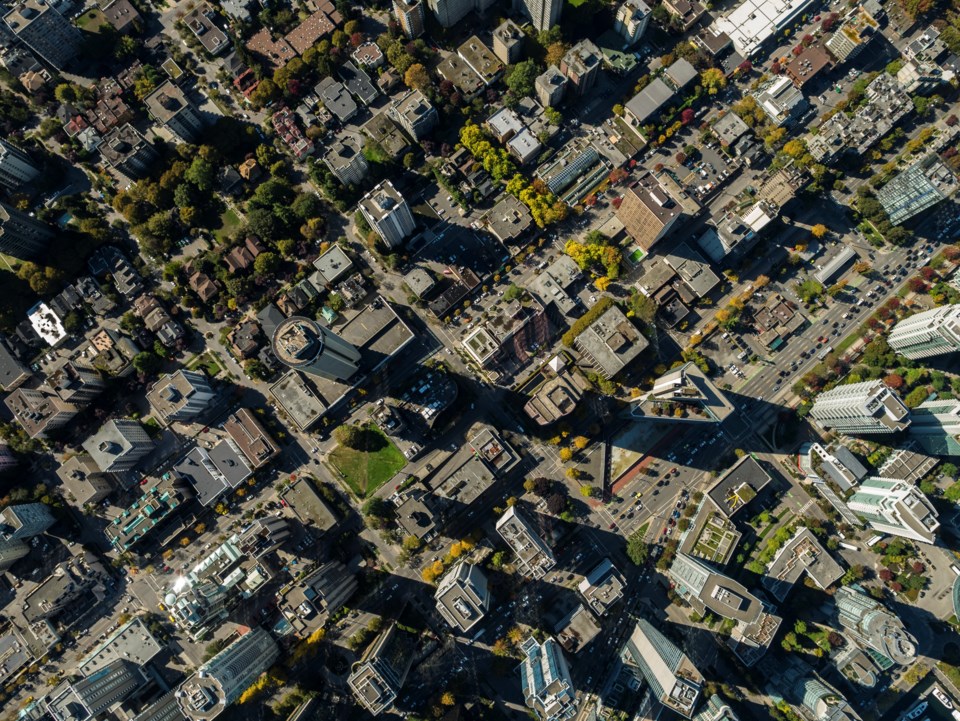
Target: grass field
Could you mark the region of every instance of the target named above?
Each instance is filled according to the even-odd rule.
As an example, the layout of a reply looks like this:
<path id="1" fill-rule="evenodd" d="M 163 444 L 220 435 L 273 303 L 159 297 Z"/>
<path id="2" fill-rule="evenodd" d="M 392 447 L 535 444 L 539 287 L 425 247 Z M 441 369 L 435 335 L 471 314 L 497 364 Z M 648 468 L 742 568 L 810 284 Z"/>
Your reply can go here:
<path id="1" fill-rule="evenodd" d="M 94 9 L 84 13 L 77 21 L 77 26 L 82 30 L 90 32 L 98 32 L 100 27 L 108 22 L 103 13 L 99 9 Z"/>
<path id="2" fill-rule="evenodd" d="M 192 370 L 202 367 L 210 378 L 215 377 L 222 369 L 217 360 L 209 353 L 204 353 L 190 360 L 187 364 L 187 369 Z"/>
<path id="3" fill-rule="evenodd" d="M 242 223 L 240 218 L 232 208 L 227 208 L 225 212 L 221 215 L 221 227 L 213 232 L 219 242 L 223 242 L 238 230 Z"/>
<path id="4" fill-rule="evenodd" d="M 367 426 L 368 450 L 358 450 L 339 445 L 329 454 L 328 461 L 339 471 L 342 480 L 358 498 L 368 498 L 401 470 L 408 463 L 400 450 L 376 426 Z"/>

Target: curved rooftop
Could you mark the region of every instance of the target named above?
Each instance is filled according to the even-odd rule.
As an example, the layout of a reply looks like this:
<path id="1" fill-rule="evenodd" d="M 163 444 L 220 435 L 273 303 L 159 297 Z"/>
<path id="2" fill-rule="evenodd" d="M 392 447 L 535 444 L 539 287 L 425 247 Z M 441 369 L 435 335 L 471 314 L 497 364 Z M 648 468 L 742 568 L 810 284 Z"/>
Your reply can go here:
<path id="1" fill-rule="evenodd" d="M 293 316 L 278 324 L 272 339 L 273 350 L 278 359 L 290 366 L 295 368 L 307 365 L 322 353 L 324 345 L 324 337 L 320 326 L 310 318 L 299 316 Z"/>

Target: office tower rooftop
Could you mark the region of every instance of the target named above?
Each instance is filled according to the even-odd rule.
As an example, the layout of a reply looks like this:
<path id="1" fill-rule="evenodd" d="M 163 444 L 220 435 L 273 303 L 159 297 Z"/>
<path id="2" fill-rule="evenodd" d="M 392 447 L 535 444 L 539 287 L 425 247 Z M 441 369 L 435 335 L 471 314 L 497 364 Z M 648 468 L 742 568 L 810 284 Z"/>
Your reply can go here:
<path id="1" fill-rule="evenodd" d="M 665 707 L 687 718 L 691 717 L 699 701 L 703 679 L 688 657 L 660 631 L 644 618 L 640 618 L 621 652 L 621 658 L 623 662 L 638 669 L 648 684 L 653 695 Z"/>

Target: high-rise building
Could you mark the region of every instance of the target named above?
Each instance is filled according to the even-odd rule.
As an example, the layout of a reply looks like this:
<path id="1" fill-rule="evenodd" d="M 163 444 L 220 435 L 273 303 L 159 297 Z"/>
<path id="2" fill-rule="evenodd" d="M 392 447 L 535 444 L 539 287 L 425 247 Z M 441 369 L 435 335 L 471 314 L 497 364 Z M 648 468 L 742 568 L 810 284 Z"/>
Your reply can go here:
<path id="1" fill-rule="evenodd" d="M 133 419 L 111 419 L 83 443 L 83 447 L 102 471 L 114 473 L 130 470 L 154 449 L 154 443 L 141 424 Z"/>
<path id="2" fill-rule="evenodd" d="M 559 22 L 563 4 L 563 0 L 515 0 L 514 7 L 530 19 L 534 27 L 538 31 L 548 30 Z"/>
<path id="3" fill-rule="evenodd" d="M 187 97 L 182 89 L 168 80 L 143 100 L 148 111 L 153 118 L 181 140 L 186 143 L 191 143 L 196 141 L 202 132 L 205 124 L 203 118 Z"/>
<path id="4" fill-rule="evenodd" d="M 449 28 L 457 24 L 468 14 L 474 9 L 474 0 L 427 0 L 428 5 L 439 23 L 445 28 Z"/>
<path id="5" fill-rule="evenodd" d="M 561 102 L 566 91 L 567 79 L 557 66 L 551 64 L 545 72 L 538 76 L 535 82 L 535 87 L 538 99 L 541 104 L 546 107 L 553 107 Z"/>
<path id="6" fill-rule="evenodd" d="M 939 457 L 960 455 L 960 400 L 941 397 L 926 401 L 910 411 L 911 422 L 908 431 L 909 439 L 917 446 L 922 453 Z"/>
<path id="7" fill-rule="evenodd" d="M 600 73 L 603 61 L 603 55 L 599 48 L 589 39 L 583 39 L 568 50 L 561 60 L 560 71 L 568 78 L 576 96 L 583 96 L 595 86 Z"/>
<path id="8" fill-rule="evenodd" d="M 638 669 L 649 686 L 654 698 L 668 709 L 690 718 L 697 705 L 701 693 L 702 677 L 684 652 L 644 618 L 640 618 L 621 652 L 621 660 L 626 664 Z"/>
<path id="9" fill-rule="evenodd" d="M 337 381 L 347 380 L 358 371 L 361 357 L 356 347 L 309 318 L 298 316 L 292 316 L 278 325 L 274 333 L 272 344 L 274 353 L 281 362 L 290 367 L 306 373 Z"/>
<path id="10" fill-rule="evenodd" d="M 192 721 L 208 721 L 216 717 L 227 707 L 234 703 L 253 682 L 276 661 L 280 654 L 280 649 L 269 633 L 260 627 L 254 627 L 200 667 L 196 673 L 183 682 L 178 693 L 179 707 L 184 716 Z"/>
<path id="11" fill-rule="evenodd" d="M 960 349 L 960 305 L 947 305 L 921 312 L 898 322 L 890 333 L 887 340 L 891 348 L 910 359 L 920 359 L 954 352 Z"/>
<path id="12" fill-rule="evenodd" d="M 177 421 L 183 422 L 195 418 L 207 408 L 216 395 L 210 381 L 203 372 L 180 369 L 174 373 L 162 376 L 152 386 L 146 396 L 151 408 L 162 423 L 167 424 Z"/>
<path id="13" fill-rule="evenodd" d="M 345 185 L 357 185 L 366 177 L 369 167 L 366 159 L 362 151 L 363 141 L 363 135 L 347 133 L 335 140 L 329 147 L 323 158 L 324 162 L 337 179 Z"/>
<path id="14" fill-rule="evenodd" d="M 494 30 L 492 48 L 494 53 L 499 60 L 506 65 L 515 64 L 521 60 L 526 38 L 521 28 L 512 20 L 508 19 Z"/>
<path id="15" fill-rule="evenodd" d="M 852 59 L 861 52 L 878 32 L 879 24 L 864 7 L 856 8 L 844 19 L 843 23 L 827 40 L 825 44 L 827 49 L 842 63 Z"/>
<path id="16" fill-rule="evenodd" d="M 507 542 L 517 559 L 521 572 L 535 579 L 541 578 L 555 565 L 556 561 L 552 551 L 545 541 L 540 537 L 532 523 L 513 506 L 508 509 L 496 523 L 496 529 L 500 536 Z"/>
<path id="17" fill-rule="evenodd" d="M 395 121 L 415 139 L 420 140 L 424 138 L 435 128 L 439 121 L 437 110 L 419 90 L 411 90 L 399 99 L 393 102 L 388 109 L 389 117 Z"/>
<path id="18" fill-rule="evenodd" d="M 362 214 L 369 224 L 380 236 L 388 248 L 396 248 L 414 231 L 416 224 L 408 203 L 389 180 L 382 182 L 364 196 L 359 205 Z"/>
<path id="19" fill-rule="evenodd" d="M 491 596 L 486 579 L 481 567 L 461 561 L 440 580 L 435 595 L 437 610 L 448 624 L 461 632 L 466 632 L 478 623 L 489 609 Z"/>
<path id="20" fill-rule="evenodd" d="M 0 443 L 0 474 L 15 467 L 19 463 L 7 444 Z"/>
<path id="21" fill-rule="evenodd" d="M 72 25 L 68 19 L 44 0 L 26 0 L 15 4 L 11 10 L 4 15 L 4 21 L 13 34 L 44 60 L 58 69 L 63 69 L 79 54 L 82 38 L 79 30 Z"/>
<path id="22" fill-rule="evenodd" d="M 0 184 L 10 190 L 14 190 L 35 178 L 40 172 L 29 155 L 22 149 L 4 139 L 0 139 Z"/>
<path id="23" fill-rule="evenodd" d="M 350 687 L 357 701 L 373 715 L 377 715 L 391 707 L 402 688 L 414 659 L 417 641 L 417 637 L 405 630 L 400 629 L 395 622 L 391 621 L 353 669 L 348 681 Z"/>
<path id="24" fill-rule="evenodd" d="M 64 426 L 79 412 L 80 406 L 62 400 L 54 394 L 37 389 L 18 388 L 5 398 L 4 403 L 31 438 L 45 438 L 47 433 Z"/>
<path id="25" fill-rule="evenodd" d="M 881 434 L 890 434 L 906 429 L 910 422 L 908 409 L 894 392 L 879 380 L 875 380 L 838 386 L 819 395 L 809 415 L 825 429 L 846 433 Z"/>
<path id="26" fill-rule="evenodd" d="M 617 217 L 624 225 L 626 231 L 644 251 L 649 251 L 655 244 L 666 236 L 683 215 L 683 208 L 652 174 L 646 174 L 639 179 L 636 185 L 625 192 L 621 205 L 617 210 Z"/>
<path id="27" fill-rule="evenodd" d="M 929 544 L 935 543 L 937 531 L 940 525 L 936 510 L 928 498 L 917 487 L 902 480 L 879 478 L 870 478 L 863 482 L 854 494 L 847 501 L 847 505 L 851 511 L 866 519 L 871 527 L 875 530 Z"/>
<path id="28" fill-rule="evenodd" d="M 912 664 L 917 658 L 917 643 L 915 638 L 909 633 L 901 619 L 888 610 L 877 601 L 855 586 L 843 586 L 838 589 L 834 597 L 838 612 L 840 623 L 857 644 L 880 654 L 894 664 L 905 666 Z"/>
<path id="29" fill-rule="evenodd" d="M 643 0 L 625 0 L 616 11 L 614 30 L 623 37 L 627 45 L 633 45 L 640 40 L 648 26 L 652 10 Z"/>
<path id="30" fill-rule="evenodd" d="M 81 367 L 72 361 L 69 361 L 48 377 L 48 385 L 62 401 L 84 406 L 98 396 L 105 389 L 106 385 L 103 379 L 97 371 L 90 368 Z"/>
<path id="31" fill-rule="evenodd" d="M 112 129 L 105 135 L 99 149 L 104 160 L 115 170 L 131 180 L 136 180 L 147 176 L 160 156 L 157 151 L 135 127 L 128 123 Z"/>
<path id="32" fill-rule="evenodd" d="M 47 506 L 41 503 L 26 503 L 6 507 L 0 514 L 0 540 L 8 541 L 13 540 L 26 540 L 43 533 L 51 527 L 55 521 Z"/>
<path id="33" fill-rule="evenodd" d="M 425 30 L 425 21 L 424 0 L 394 0 L 393 4 L 393 8 L 399 24 L 402 30 L 407 37 L 413 39 L 421 36 Z"/>
<path id="34" fill-rule="evenodd" d="M 4 203 L 0 203 L 0 252 L 10 255 L 23 260 L 32 260 L 43 254 L 53 237 L 53 230 L 46 224 L 15 208 Z"/>
<path id="35" fill-rule="evenodd" d="M 669 575 L 678 594 L 688 602 L 702 615 L 710 613 L 735 622 L 729 636 L 729 646 L 747 667 L 755 665 L 766 653 L 783 619 L 767 611 L 763 602 L 738 581 L 721 573 L 704 561 L 684 553 L 678 553 L 669 570 Z"/>
<path id="36" fill-rule="evenodd" d="M 0 571 L 4 571 L 17 561 L 29 554 L 30 548 L 25 542 L 16 540 L 10 541 L 0 541 Z"/>
<path id="37" fill-rule="evenodd" d="M 560 721 L 571 718 L 577 714 L 576 696 L 569 669 L 560 646 L 554 638 L 548 638 L 541 644 L 531 635 L 520 647 L 525 656 L 520 667 L 522 689 L 526 705 L 536 712 L 541 721 Z"/>

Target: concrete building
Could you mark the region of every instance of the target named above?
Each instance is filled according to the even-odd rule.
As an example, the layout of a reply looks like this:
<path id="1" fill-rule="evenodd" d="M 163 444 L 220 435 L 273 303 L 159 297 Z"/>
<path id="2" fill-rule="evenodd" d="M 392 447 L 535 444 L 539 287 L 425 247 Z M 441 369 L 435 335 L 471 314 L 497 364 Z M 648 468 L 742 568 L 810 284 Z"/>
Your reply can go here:
<path id="1" fill-rule="evenodd" d="M 169 518 L 173 516 L 189 497 L 185 492 L 185 485 L 177 480 L 172 482 L 164 481 L 153 486 L 107 525 L 104 532 L 111 545 L 120 553 L 133 549 L 148 536 L 155 534 L 157 529 Z"/>
<path id="2" fill-rule="evenodd" d="M 409 632 L 399 628 L 395 621 L 391 621 L 372 645 L 368 648 L 360 662 L 355 664 L 348 683 L 357 701 L 368 711 L 375 716 L 391 708 L 402 688 L 414 660 L 417 638 Z"/>
<path id="3" fill-rule="evenodd" d="M 648 347 L 649 343 L 636 327 L 615 304 L 608 309 L 575 338 L 575 343 L 577 348 L 603 378 L 613 378 Z"/>
<path id="4" fill-rule="evenodd" d="M 838 589 L 834 597 L 841 625 L 858 645 L 880 654 L 894 664 L 907 667 L 917 659 L 917 642 L 904 625 L 903 621 L 885 608 L 877 601 L 855 586 L 845 586 Z"/>
<path id="5" fill-rule="evenodd" d="M 720 423 L 736 410 L 726 397 L 693 362 L 687 362 L 655 380 L 652 390 L 640 399 L 635 405 L 631 415 L 635 418 L 676 422 L 689 422 Z"/>
<path id="6" fill-rule="evenodd" d="M 439 116 L 436 109 L 420 90 L 411 90 L 392 103 L 388 111 L 391 118 L 416 140 L 420 140 L 424 138 L 435 128 L 439 121 Z"/>
<path id="7" fill-rule="evenodd" d="M 5 203 L 0 203 L 0 252 L 24 260 L 34 260 L 45 252 L 54 234 L 50 226 Z"/>
<path id="8" fill-rule="evenodd" d="M 408 203 L 388 179 L 382 182 L 364 196 L 359 205 L 362 214 L 370 225 L 380 236 L 388 248 L 397 248 L 415 231 L 416 224 Z"/>
<path id="9" fill-rule="evenodd" d="M 24 619 L 31 624 L 54 619 L 82 599 L 84 605 L 93 606 L 102 601 L 106 594 L 103 582 L 107 577 L 104 569 L 94 555 L 82 550 L 80 553 L 56 565 L 50 575 L 25 596 L 21 610 Z"/>
<path id="10" fill-rule="evenodd" d="M 960 349 L 960 305 L 949 305 L 934 308 L 918 313 L 898 322 L 888 336 L 888 342 L 891 348 L 910 359 L 921 359 L 955 352 Z"/>
<path id="11" fill-rule="evenodd" d="M 866 46 L 877 33 L 880 24 L 862 5 L 853 9 L 843 22 L 828 39 L 825 44 L 827 48 L 841 63 L 855 58 Z"/>
<path id="12" fill-rule="evenodd" d="M 573 412 L 584 393 L 585 385 L 579 376 L 565 366 L 561 356 L 557 356 L 541 369 L 546 379 L 535 391 L 525 405 L 524 409 L 528 416 L 542 426 L 553 423 Z"/>
<path id="13" fill-rule="evenodd" d="M 513 20 L 507 19 L 493 31 L 493 51 L 497 58 L 505 65 L 512 65 L 517 63 L 522 59 L 526 37 L 520 27 Z"/>
<path id="14" fill-rule="evenodd" d="M 194 641 L 219 628 L 238 604 L 250 598 L 266 586 L 273 577 L 272 568 L 264 562 L 259 553 L 260 548 L 269 548 L 275 538 L 281 541 L 289 534 L 285 518 L 266 518 L 264 523 L 255 522 L 208 551 L 187 573 L 181 572 L 174 576 L 162 600 L 172 620 Z"/>
<path id="15" fill-rule="evenodd" d="M 440 579 L 435 593 L 436 607 L 442 618 L 456 631 L 465 633 L 475 626 L 484 617 L 490 606 L 491 596 L 482 567 L 461 561 Z"/>
<path id="16" fill-rule="evenodd" d="M 778 0 L 744 0 L 727 13 L 715 20 L 714 25 L 718 32 L 726 33 L 730 37 L 737 52 L 745 58 L 750 58 L 758 52 L 762 46 L 792 24 L 813 4 L 813 0 L 792 0 L 785 2 Z"/>
<path id="17" fill-rule="evenodd" d="M 189 483 L 193 488 L 196 499 L 202 506 L 209 506 L 227 491 L 238 488 L 240 484 L 252 475 L 253 470 L 242 452 L 230 438 L 224 438 L 214 444 L 197 445 L 171 467 L 170 473 L 175 477 Z"/>
<path id="18" fill-rule="evenodd" d="M 259 627 L 254 627 L 200 667 L 196 673 L 183 682 L 177 695 L 180 710 L 189 721 L 209 721 L 215 718 L 238 699 L 242 692 L 276 661 L 280 654 L 280 649 L 268 632 Z"/>
<path id="19" fill-rule="evenodd" d="M 277 358 L 284 364 L 299 371 L 333 380 L 347 380 L 359 370 L 360 353 L 355 346 L 308 318 L 299 316 L 294 316 L 287 319 L 277 327 L 272 340 L 272 347 Z"/>
<path id="20" fill-rule="evenodd" d="M 622 222 L 626 231 L 645 252 L 650 250 L 653 246 L 667 235 L 684 214 L 682 206 L 657 179 L 653 174 L 644 174 L 635 186 L 626 190 L 621 204 L 616 213 L 617 218 Z"/>
<path id="21" fill-rule="evenodd" d="M 424 4 L 425 0 L 394 0 L 393 5 L 394 13 L 402 30 L 407 38 L 413 39 L 422 36 L 425 30 L 425 17 Z"/>
<path id="22" fill-rule="evenodd" d="M 867 101 L 856 110 L 852 118 L 844 114 L 834 115 L 820 125 L 816 135 L 810 134 L 806 136 L 808 150 L 815 161 L 826 164 L 832 163 L 845 153 L 862 156 L 876 143 L 885 136 L 907 115 L 914 111 L 914 106 L 909 95 L 903 91 L 896 79 L 885 73 L 881 73 L 867 87 L 865 93 Z"/>
<path id="23" fill-rule="evenodd" d="M 654 698 L 665 707 L 687 718 L 691 717 L 699 701 L 703 679 L 688 657 L 660 631 L 644 618 L 640 618 L 621 652 L 621 659 L 623 663 L 638 670 L 646 681 Z"/>
<path id="24" fill-rule="evenodd" d="M 0 512 L 0 541 L 19 541 L 28 540 L 47 531 L 54 524 L 55 520 L 47 506 L 41 503 L 27 503 L 8 506 Z"/>
<path id="25" fill-rule="evenodd" d="M 88 504 L 95 504 L 100 502 L 112 492 L 113 486 L 96 465 L 91 457 L 83 452 L 72 456 L 58 468 L 57 474 L 60 479 L 66 498 L 78 507 L 82 508 Z"/>
<path id="26" fill-rule="evenodd" d="M 17 421 L 31 438 L 44 438 L 49 433 L 62 427 L 77 415 L 80 409 L 76 404 L 65 402 L 55 395 L 38 389 L 17 388 L 4 399 L 5 404 Z"/>
<path id="27" fill-rule="evenodd" d="M 772 122 L 778 126 L 790 126 L 799 119 L 810 105 L 803 94 L 790 77 L 784 75 L 760 86 L 754 93 L 754 97 L 757 103 Z"/>
<path id="28" fill-rule="evenodd" d="M 79 54 L 83 40 L 80 31 L 52 5 L 42 0 L 26 0 L 15 4 L 4 16 L 4 22 L 13 34 L 46 62 L 60 70 L 69 65 Z"/>
<path id="29" fill-rule="evenodd" d="M 924 543 L 934 544 L 936 540 L 936 532 L 940 525 L 937 512 L 928 498 L 916 487 L 902 480 L 879 478 L 870 478 L 861 484 L 855 493 L 846 502 L 851 511 L 866 519 L 871 528 L 878 531 Z"/>
<path id="30" fill-rule="evenodd" d="M 30 548 L 25 542 L 17 540 L 10 541 L 0 541 L 0 572 L 5 571 L 19 560 L 29 555 Z"/>
<path id="31" fill-rule="evenodd" d="M 560 70 L 568 80 L 571 87 L 576 96 L 581 97 L 588 93 L 595 86 L 599 76 L 603 62 L 603 55 L 599 48 L 589 39 L 584 39 L 568 50 L 561 60 Z"/>
<path id="32" fill-rule="evenodd" d="M 555 565 L 556 561 L 551 549 L 538 533 L 533 524 L 524 516 L 520 514 L 515 506 L 509 508 L 496 523 L 496 530 L 510 547 L 517 559 L 521 572 L 535 579 L 540 579 Z"/>
<path id="33" fill-rule="evenodd" d="M 527 706 L 535 711 L 541 721 L 561 721 L 575 717 L 577 712 L 576 695 L 569 669 L 559 644 L 552 637 L 539 644 L 535 637 L 531 636 L 519 646 L 525 657 L 520 665 L 522 691 Z"/>
<path id="34" fill-rule="evenodd" d="M 778 552 L 767 568 L 767 572 L 762 578 L 762 583 L 781 604 L 786 598 L 789 592 L 803 576 L 807 576 L 820 590 L 825 590 L 842 577 L 844 570 L 818 540 L 809 528 L 802 527 L 797 530 L 794 535 Z"/>
<path id="35" fill-rule="evenodd" d="M 169 81 L 165 81 L 162 85 L 144 99 L 144 103 L 149 113 L 157 122 L 165 127 L 182 142 L 189 143 L 196 142 L 203 130 L 205 123 L 198 110 L 194 108 L 182 89 Z"/>
<path id="36" fill-rule="evenodd" d="M 24 184 L 33 180 L 41 172 L 33 160 L 24 150 L 4 139 L 0 139 L 0 185 L 10 190 L 15 190 Z"/>
<path id="37" fill-rule="evenodd" d="M 263 466 L 279 454 L 280 450 L 275 441 L 250 410 L 242 408 L 229 416 L 223 425 L 224 429 L 248 461 L 251 469 L 255 470 Z"/>
<path id="38" fill-rule="evenodd" d="M 174 373 L 162 376 L 152 386 L 146 396 L 153 412 L 159 421 L 166 425 L 177 421 L 182 422 L 192 420 L 208 408 L 216 394 L 208 378 L 203 372 L 180 369 Z"/>
<path id="39" fill-rule="evenodd" d="M 426 0 L 429 7 L 438 22 L 445 28 L 450 28 L 457 24 L 468 14 L 474 9 L 474 0 Z"/>
<path id="40" fill-rule="evenodd" d="M 715 569 L 707 563 L 685 553 L 678 553 L 668 572 L 677 593 L 689 603 L 702 615 L 710 613 L 735 622 L 728 640 L 728 644 L 741 661 L 748 667 L 755 665 L 766 653 L 783 619 L 767 611 L 762 601 L 739 582 Z"/>
<path id="41" fill-rule="evenodd" d="M 72 361 L 69 361 L 48 376 L 47 383 L 51 390 L 63 401 L 79 405 L 86 405 L 100 394 L 106 387 L 104 380 L 96 370 L 80 366 Z"/>
<path id="42" fill-rule="evenodd" d="M 823 428 L 843 433 L 860 434 L 891 434 L 905 429 L 910 425 L 909 411 L 896 394 L 880 381 L 876 380 L 838 386 L 819 395 L 809 415 Z"/>
<path id="43" fill-rule="evenodd" d="M 558 23 L 562 12 L 563 0 L 514 0 L 515 9 L 523 13 L 531 22 L 537 31 L 548 30 Z"/>
<path id="44" fill-rule="evenodd" d="M 0 335 L 0 389 L 8 393 L 20 387 L 33 376 L 31 372 L 14 353 L 5 338 Z"/>
<path id="45" fill-rule="evenodd" d="M 545 107 L 553 107 L 559 104 L 565 95 L 567 78 L 556 66 L 550 65 L 545 72 L 538 76 L 535 82 L 535 88 L 539 102 Z"/>
<path id="46" fill-rule="evenodd" d="M 916 444 L 923 453 L 939 457 L 960 455 L 960 402 L 954 399 L 939 399 L 928 400 L 911 410 L 911 422 L 908 432 L 910 440 Z"/>
<path id="47" fill-rule="evenodd" d="M 644 0 L 625 0 L 617 9 L 615 20 L 614 29 L 624 40 L 627 46 L 635 45 L 643 35 L 648 26 L 651 15 L 651 9 Z"/>
<path id="48" fill-rule="evenodd" d="M 99 149 L 104 160 L 115 170 L 131 180 L 137 180 L 147 176 L 160 156 L 157 151 L 136 128 L 129 124 L 125 124 L 114 128 L 105 135 Z"/>
<path id="49" fill-rule="evenodd" d="M 605 616 L 623 597 L 625 588 L 625 579 L 609 559 L 604 559 L 583 578 L 578 585 L 578 590 L 585 600 L 593 613 L 599 617 Z"/>
<path id="50" fill-rule="evenodd" d="M 133 469 L 138 463 L 154 449 L 154 444 L 144 428 L 138 421 L 130 419 L 113 419 L 106 422 L 97 432 L 83 443 L 83 447 L 102 471 L 114 473 Z"/>
<path id="51" fill-rule="evenodd" d="M 15 468 L 18 464 L 17 459 L 7 444 L 4 443 L 0 443 L 0 474 Z"/>
<path id="52" fill-rule="evenodd" d="M 362 135 L 351 133 L 344 133 L 330 144 L 323 158 L 324 162 L 337 179 L 345 185 L 357 185 L 361 183 L 369 171 L 369 166 L 362 151 L 363 139 Z"/>

